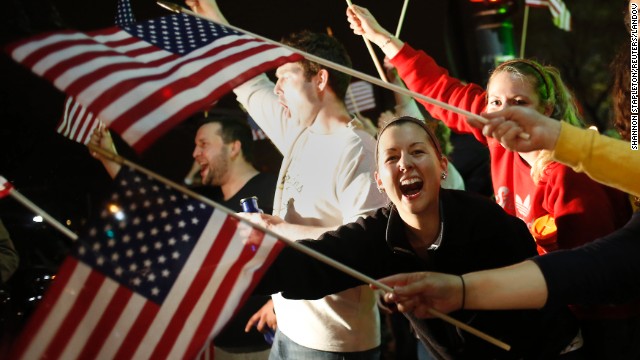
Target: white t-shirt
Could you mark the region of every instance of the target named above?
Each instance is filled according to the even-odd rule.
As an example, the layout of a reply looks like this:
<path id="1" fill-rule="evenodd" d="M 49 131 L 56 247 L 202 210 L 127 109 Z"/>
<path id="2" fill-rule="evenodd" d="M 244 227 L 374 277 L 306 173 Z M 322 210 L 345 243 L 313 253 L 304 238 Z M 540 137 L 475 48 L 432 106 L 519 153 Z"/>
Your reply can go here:
<path id="1" fill-rule="evenodd" d="M 347 126 L 331 134 L 317 134 L 299 125 L 297 119 L 286 119 L 273 91 L 274 84 L 263 75 L 251 80 L 234 90 L 239 100 L 284 156 L 274 201 L 274 214 L 293 224 L 330 227 L 336 227 L 354 221 L 360 216 L 369 215 L 387 203 L 386 197 L 378 192 L 373 177 L 375 166 L 375 141 L 369 134 L 352 126 Z M 286 300 L 276 293 L 273 297 L 279 330 L 299 345 L 322 351 L 343 352 L 365 351 L 380 345 L 379 317 L 373 292 L 366 286 L 360 286 L 317 300 Z"/>

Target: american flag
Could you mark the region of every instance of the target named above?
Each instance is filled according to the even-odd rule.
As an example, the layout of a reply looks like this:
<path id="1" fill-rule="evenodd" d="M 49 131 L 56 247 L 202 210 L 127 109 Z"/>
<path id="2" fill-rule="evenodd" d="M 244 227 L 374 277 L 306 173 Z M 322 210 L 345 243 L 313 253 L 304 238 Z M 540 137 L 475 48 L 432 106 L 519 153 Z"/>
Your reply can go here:
<path id="1" fill-rule="evenodd" d="M 554 24 L 561 29 L 567 31 L 571 31 L 571 15 L 565 3 L 561 0 L 525 0 L 525 5 L 535 7 L 548 7 L 552 16 Z"/>
<path id="2" fill-rule="evenodd" d="M 374 94 L 372 85 L 365 81 L 354 81 L 349 86 L 345 100 L 345 104 L 349 112 L 353 114 L 363 111 L 375 108 L 376 107 Z"/>
<path id="3" fill-rule="evenodd" d="M 94 114 L 86 109 L 79 103 L 75 101 L 73 97 L 68 97 L 65 103 L 64 111 L 56 129 L 57 132 L 70 139 L 86 145 L 89 141 L 94 129 L 98 127 L 101 122 Z M 120 26 L 133 23 L 135 19 L 129 0 L 118 0 L 117 9 L 114 23 Z"/>
<path id="4" fill-rule="evenodd" d="M 11 183 L 4 178 L 5 177 L 0 176 L 0 198 L 3 198 L 8 195 L 11 191 L 13 187 Z"/>
<path id="5" fill-rule="evenodd" d="M 554 24 L 561 29 L 567 31 L 571 31 L 571 15 L 565 3 L 561 0 L 549 0 L 549 8 L 552 15 Z"/>
<path id="6" fill-rule="evenodd" d="M 13 351 L 14 358 L 28 359 L 127 358 L 145 359 L 196 358 L 207 339 L 216 335 L 251 291 L 283 245 L 275 239 L 228 215 L 123 166 L 115 181 L 117 188 L 96 221 L 91 222 L 85 235 L 80 238 L 76 247 L 63 263 L 51 287 L 30 319 Z"/>
<path id="7" fill-rule="evenodd" d="M 302 59 L 300 55 L 204 20 L 184 14 L 179 14 L 92 32 L 63 31 L 36 36 L 10 45 L 8 50 L 13 59 L 50 81 L 59 89 L 74 97 L 139 152 L 145 149 L 156 139 L 193 113 L 208 107 L 215 100 L 252 77 L 285 63 Z"/>

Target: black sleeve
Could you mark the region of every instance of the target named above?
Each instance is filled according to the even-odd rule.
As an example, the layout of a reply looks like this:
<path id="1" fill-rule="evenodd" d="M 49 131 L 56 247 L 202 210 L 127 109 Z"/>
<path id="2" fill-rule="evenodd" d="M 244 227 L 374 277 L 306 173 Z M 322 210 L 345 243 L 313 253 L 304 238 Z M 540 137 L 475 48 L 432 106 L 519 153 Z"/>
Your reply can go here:
<path id="1" fill-rule="evenodd" d="M 546 307 L 555 307 L 570 304 L 596 304 L 625 302 L 640 297 L 640 213 L 636 213 L 624 227 L 609 235 L 577 248 L 569 250 L 556 251 L 533 259 L 541 270 L 546 281 L 548 289 L 548 298 Z"/>
<path id="2" fill-rule="evenodd" d="M 286 246 L 267 271 L 254 292 L 261 294 L 269 294 L 281 292 L 285 298 L 296 299 L 317 299 L 365 283 L 353 277 L 305 254 L 293 248 Z M 379 211 L 376 215 L 342 226 L 335 231 L 325 233 L 317 240 L 300 240 L 299 243 L 371 277 L 376 278 L 385 273 L 378 264 L 383 263 L 382 259 L 389 251 L 384 240 L 384 230 L 386 226 L 386 218 L 377 216 Z"/>

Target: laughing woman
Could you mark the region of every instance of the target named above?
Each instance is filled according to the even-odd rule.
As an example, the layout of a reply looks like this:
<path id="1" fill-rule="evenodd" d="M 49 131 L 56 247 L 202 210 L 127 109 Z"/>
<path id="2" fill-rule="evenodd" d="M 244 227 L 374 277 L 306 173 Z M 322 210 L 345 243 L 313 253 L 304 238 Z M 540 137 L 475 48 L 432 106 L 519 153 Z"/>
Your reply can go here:
<path id="1" fill-rule="evenodd" d="M 391 202 L 388 207 L 380 209 L 372 216 L 341 227 L 335 231 L 326 233 L 317 240 L 301 240 L 304 244 L 357 270 L 375 278 L 400 272 L 427 270 L 457 274 L 519 262 L 536 254 L 536 246 L 523 222 L 507 214 L 492 201 L 461 191 L 441 189 L 441 181 L 446 178 L 447 160 L 442 154 L 434 134 L 422 121 L 409 117 L 401 117 L 388 123 L 380 130 L 376 149 L 377 161 L 376 181 L 380 190 L 386 192 Z M 558 310 L 540 311 L 457 311 L 453 316 L 510 344 L 513 348 L 509 353 L 437 319 L 420 320 L 412 325 L 420 327 L 421 340 L 436 359 L 547 359 L 560 357 L 573 359 L 581 357 L 570 345 L 578 334 L 578 327 L 567 308 Z M 290 248 L 285 248 L 264 277 L 258 288 L 260 292 L 282 291 L 283 296 L 296 299 L 315 299 L 348 288 L 360 285 L 359 281 Z"/>

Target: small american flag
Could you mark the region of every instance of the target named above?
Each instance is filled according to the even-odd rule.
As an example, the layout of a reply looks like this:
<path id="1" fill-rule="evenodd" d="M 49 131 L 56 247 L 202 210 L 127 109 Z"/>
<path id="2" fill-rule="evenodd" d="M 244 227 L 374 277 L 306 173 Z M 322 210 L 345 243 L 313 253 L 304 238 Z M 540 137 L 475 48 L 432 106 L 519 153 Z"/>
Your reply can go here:
<path id="1" fill-rule="evenodd" d="M 369 83 L 365 81 L 354 81 L 349 86 L 345 100 L 345 104 L 349 113 L 355 114 L 367 110 L 372 109 L 376 107 L 373 86 Z"/>
<path id="2" fill-rule="evenodd" d="M 561 0 L 525 0 L 525 5 L 535 7 L 548 7 L 552 16 L 554 25 L 558 26 L 557 27 L 566 31 L 571 31 L 571 15 L 565 3 Z"/>
<path id="3" fill-rule="evenodd" d="M 571 31 L 571 15 L 565 3 L 561 0 L 549 0 L 549 8 L 552 15 L 554 24 L 561 29 L 567 31 Z"/>
<path id="4" fill-rule="evenodd" d="M 8 50 L 13 59 L 50 81 L 59 89 L 73 97 L 124 139 L 138 152 L 142 151 L 160 136 L 195 112 L 206 108 L 217 99 L 250 78 L 287 62 L 301 60 L 301 56 L 283 48 L 271 45 L 213 23 L 184 14 L 179 14 L 92 32 L 63 31 L 36 36 L 10 45 Z"/>
<path id="5" fill-rule="evenodd" d="M 0 176 L 0 199 L 3 198 L 9 194 L 13 188 L 12 184 L 8 181 L 4 177 Z"/>
<path id="6" fill-rule="evenodd" d="M 95 115 L 73 99 L 73 97 L 68 97 L 65 103 L 63 115 L 56 129 L 58 133 L 70 139 L 86 145 L 89 141 L 94 129 L 98 127 L 101 122 Z M 120 26 L 133 23 L 135 20 L 129 0 L 118 0 L 117 9 L 114 23 Z"/>
<path id="7" fill-rule="evenodd" d="M 13 352 L 13 358 L 30 359 L 46 358 L 51 359 L 134 358 L 138 359 L 195 358 L 201 350 L 207 339 L 216 335 L 248 295 L 283 246 L 279 241 L 227 215 L 124 166 L 115 181 L 117 188 L 99 219 L 90 223 L 87 233 L 81 237 L 75 249 L 63 263 L 54 282 L 24 330 Z"/>

